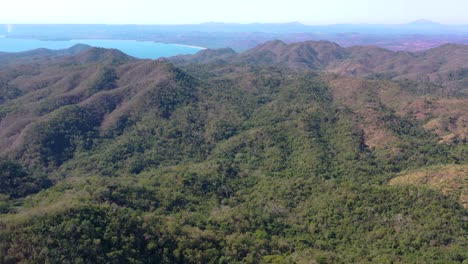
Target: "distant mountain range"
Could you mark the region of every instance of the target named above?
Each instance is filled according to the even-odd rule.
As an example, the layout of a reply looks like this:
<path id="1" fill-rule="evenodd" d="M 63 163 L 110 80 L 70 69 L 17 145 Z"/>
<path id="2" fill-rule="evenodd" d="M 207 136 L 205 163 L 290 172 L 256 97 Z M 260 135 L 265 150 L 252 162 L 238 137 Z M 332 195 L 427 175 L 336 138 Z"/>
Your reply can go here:
<path id="1" fill-rule="evenodd" d="M 374 34 L 468 34 L 468 25 L 447 25 L 423 19 L 404 24 L 342 24 L 320 25 L 308 25 L 297 22 L 283 23 L 250 23 L 246 24 L 234 23 L 210 22 L 198 24 L 164 25 L 134 25 L 130 24 L 126 25 L 76 24 L 39 24 L 35 25 L 29 24 L 22 24 L 14 25 L 5 23 L 0 31 L 1 34 L 8 34 L 12 35 L 16 34 L 35 33 L 42 34 L 61 33 L 60 30 L 67 29 L 73 29 L 74 31 L 67 34 L 80 34 L 82 30 L 95 30 L 104 33 L 121 32 L 133 30 L 137 30 L 141 33 L 147 32 L 169 32 L 173 31 L 186 32 L 253 32 L 274 33 L 278 34 L 291 33 L 351 33 Z M 43 32 L 30 32 L 33 30 L 43 30 Z"/>
<path id="2" fill-rule="evenodd" d="M 4 25 L 0 27 L 0 35 L 17 38 L 31 38 L 51 40 L 100 38 L 105 39 L 124 39 L 147 40 L 165 43 L 175 43 L 199 46 L 210 48 L 220 48 L 229 47 L 239 51 L 244 51 L 268 40 L 279 39 L 289 43 L 311 40 L 327 40 L 336 42 L 343 46 L 366 45 L 375 45 L 395 50 L 421 50 L 435 47 L 444 43 L 468 43 L 468 25 L 445 25 L 426 20 L 419 20 L 410 23 L 390 25 L 382 24 L 347 24 L 325 25 L 305 25 L 297 22 L 287 23 L 262 23 L 244 24 L 211 22 L 207 23 L 188 25 L 29 25 L 25 24 L 17 25 Z"/>

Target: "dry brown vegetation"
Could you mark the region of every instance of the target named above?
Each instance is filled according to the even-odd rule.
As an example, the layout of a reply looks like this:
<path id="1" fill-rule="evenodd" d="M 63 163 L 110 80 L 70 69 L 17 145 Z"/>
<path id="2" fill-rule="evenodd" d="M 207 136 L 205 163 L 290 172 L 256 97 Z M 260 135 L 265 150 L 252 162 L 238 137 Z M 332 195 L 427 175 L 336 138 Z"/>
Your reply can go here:
<path id="1" fill-rule="evenodd" d="M 467 259 L 466 246 L 467 167 L 468 159 L 466 138 L 467 120 L 466 71 L 451 69 L 467 66 L 455 57 L 464 57 L 465 46 L 443 46 L 441 50 L 422 53 L 393 52 L 371 47 L 344 48 L 329 42 L 308 42 L 288 45 L 276 40 L 239 55 L 229 50 L 205 50 L 195 55 L 154 61 L 133 59 L 115 50 L 87 48 L 81 51 L 38 51 L 25 54 L 0 54 L 0 227 L 0 263 L 61 263 L 64 259 L 79 263 L 408 263 L 460 263 Z"/>
<path id="2" fill-rule="evenodd" d="M 462 205 L 466 208 L 468 207 L 468 165 L 446 165 L 444 166 L 434 166 L 420 169 L 413 171 L 405 172 L 394 178 L 388 183 L 391 185 L 426 185 L 440 190 L 444 193 L 458 199 Z"/>

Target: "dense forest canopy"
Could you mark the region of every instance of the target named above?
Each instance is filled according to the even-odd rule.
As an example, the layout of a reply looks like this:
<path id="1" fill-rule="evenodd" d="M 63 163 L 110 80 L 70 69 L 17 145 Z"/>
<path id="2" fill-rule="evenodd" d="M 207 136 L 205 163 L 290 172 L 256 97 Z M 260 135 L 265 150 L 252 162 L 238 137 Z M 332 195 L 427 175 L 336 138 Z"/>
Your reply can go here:
<path id="1" fill-rule="evenodd" d="M 240 54 L 229 49 L 201 51 L 197 54 L 153 61 L 133 59 L 118 51 L 78 46 L 65 51 L 38 51 L 15 54 L 0 54 L 0 251 L 0 263 L 460 263 L 467 260 L 468 92 L 468 46 L 450 45 L 419 53 L 394 52 L 372 47 L 343 48 L 331 42 L 307 42 L 288 45 L 274 40 Z"/>

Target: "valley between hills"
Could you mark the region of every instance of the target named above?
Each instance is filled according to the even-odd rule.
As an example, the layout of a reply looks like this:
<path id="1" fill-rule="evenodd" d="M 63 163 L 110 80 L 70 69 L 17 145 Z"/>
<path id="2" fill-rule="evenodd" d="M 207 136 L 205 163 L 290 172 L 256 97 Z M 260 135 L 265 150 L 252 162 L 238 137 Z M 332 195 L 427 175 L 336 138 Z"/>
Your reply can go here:
<path id="1" fill-rule="evenodd" d="M 240 53 L 228 48 L 203 50 L 193 55 L 183 55 L 156 60 L 136 59 L 116 50 L 77 45 L 69 49 L 55 51 L 42 49 L 19 53 L 0 53 L 0 263 L 463 263 L 467 261 L 468 151 L 468 45 L 449 44 L 423 51 L 392 51 L 372 46 L 343 47 L 328 41 L 311 41 L 288 44 L 275 39 Z"/>

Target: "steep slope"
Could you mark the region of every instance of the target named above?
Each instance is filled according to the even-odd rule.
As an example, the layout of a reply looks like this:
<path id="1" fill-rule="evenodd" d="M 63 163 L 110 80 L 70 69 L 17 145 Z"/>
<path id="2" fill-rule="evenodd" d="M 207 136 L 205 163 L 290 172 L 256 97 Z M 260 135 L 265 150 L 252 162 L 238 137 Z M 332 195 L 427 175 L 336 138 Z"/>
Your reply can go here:
<path id="1" fill-rule="evenodd" d="M 261 45 L 242 54 L 241 54 L 239 59 L 240 63 L 260 65 L 279 65 L 291 68 L 320 69 L 346 56 L 346 50 L 333 43 L 324 41 L 318 42 L 308 42 L 296 43 L 288 45 L 280 41 L 272 41 Z"/>
<path id="2" fill-rule="evenodd" d="M 468 104 L 466 98 L 455 96 L 451 97 L 443 96 L 437 96 L 438 90 L 433 93 L 429 92 L 423 92 L 417 91 L 425 87 L 428 91 L 431 89 L 424 85 L 419 85 L 416 89 L 414 83 L 400 82 L 395 82 L 376 80 L 365 80 L 354 77 L 328 76 L 327 80 L 330 84 L 336 100 L 354 110 L 363 120 L 362 127 L 364 129 L 366 138 L 366 144 L 373 147 L 380 147 L 387 146 L 391 143 L 396 141 L 395 135 L 392 135 L 385 127 L 381 126 L 382 120 L 388 118 L 388 114 L 392 112 L 398 117 L 412 120 L 417 123 L 421 124 L 423 129 L 438 136 L 440 142 L 449 143 L 456 141 L 466 142 L 468 133 L 467 126 L 467 119 Z"/>
<path id="3" fill-rule="evenodd" d="M 48 67 L 39 64 L 31 77 L 21 74 L 10 76 L 15 69 L 8 68 L 0 70 L 1 75 L 9 87 L 18 87 L 20 97 L 5 101 L 1 106 L 0 129 L 2 153 L 19 157 L 30 166 L 39 164 L 49 166 L 58 166 L 71 157 L 71 152 L 77 147 L 74 141 L 97 136 L 98 131 L 117 126 L 121 119 L 140 114 L 152 107 L 151 111 L 155 111 L 165 118 L 169 117 L 176 106 L 192 99 L 190 88 L 192 84 L 181 87 L 178 82 L 188 82 L 179 70 L 164 62 L 152 61 L 137 61 L 115 50 L 89 49 L 79 55 L 65 58 L 60 57 L 48 63 Z M 61 139 L 52 145 L 46 143 L 52 137 L 58 137 Z M 62 130 L 72 130 L 61 134 Z M 160 99 L 150 99 L 155 96 Z M 17 67 L 23 68 L 21 64 Z"/>
<path id="4" fill-rule="evenodd" d="M 394 80 L 410 80 L 420 82 L 430 83 L 444 87 L 442 94 L 460 94 L 466 97 L 467 72 L 468 46 L 464 45 L 447 44 L 436 48 L 421 52 L 396 52 L 376 47 L 357 47 L 343 48 L 334 43 L 323 41 L 316 42 L 312 41 L 289 44 L 279 41 L 272 41 L 260 45 L 237 56 L 229 56 L 229 58 L 218 58 L 218 52 L 210 51 L 203 51 L 210 56 L 190 55 L 184 56 L 172 61 L 178 64 L 199 63 L 210 63 L 219 59 L 227 60 L 232 65 L 274 65 L 287 68 L 321 70 L 331 73 L 360 77 L 384 78 Z"/>
<path id="5" fill-rule="evenodd" d="M 3 154 L 15 143 L 24 128 L 33 122 L 64 106 L 78 104 L 98 92 L 116 88 L 116 68 L 123 63 L 131 61 L 131 58 L 115 50 L 93 49 L 87 49 L 83 52 L 74 56 L 62 56 L 63 52 L 57 52 L 61 55 L 49 55 L 57 53 L 50 51 L 43 57 L 43 51 L 32 52 L 32 57 L 40 56 L 36 63 L 30 63 L 27 55 L 21 54 L 16 56 L 23 56 L 26 60 L 18 60 L 13 64 L 0 67 L 0 78 L 2 85 L 2 91 L 5 95 L 1 105 L 0 115 L 1 139 L 0 144 Z M 72 48 L 71 52 L 76 49 Z"/>
<path id="6" fill-rule="evenodd" d="M 182 64 L 187 63 L 187 58 L 190 58 L 189 63 L 201 63 L 206 64 L 204 63 L 221 64 L 226 63 L 230 61 L 236 57 L 237 53 L 233 50 L 229 48 L 225 48 L 219 49 L 214 50 L 210 49 L 205 49 L 189 57 L 186 55 L 181 55 L 173 57 L 170 60 L 178 64 Z"/>
<path id="7" fill-rule="evenodd" d="M 467 146 L 463 135 L 466 98 L 440 93 L 440 86 L 428 83 L 360 77 L 319 72 L 350 58 L 349 50 L 327 42 L 288 45 L 273 41 L 241 55 L 230 50 L 204 51 L 192 57 L 181 56 L 168 59 L 177 62 L 177 67 L 167 60 L 136 60 L 114 50 L 88 49 L 76 55 L 44 57 L 31 64 L 25 59 L 0 67 L 3 100 L 0 104 L 0 263 L 56 263 L 65 261 L 88 263 L 305 263 L 425 262 L 456 263 L 466 261 L 466 209 L 459 203 L 459 188 L 433 188 L 420 184 L 388 185 L 410 171 L 426 170 L 438 173 L 438 168 L 462 168 L 468 163 Z M 462 171 L 457 177 L 463 181 L 466 177 Z M 437 120 L 446 126 L 434 126 Z"/>
<path id="8" fill-rule="evenodd" d="M 91 48 L 90 46 L 82 44 L 78 44 L 68 49 L 60 50 L 37 49 L 30 51 L 15 53 L 0 53 L 0 65 L 4 66 L 7 65 L 24 63 L 32 63 L 39 60 L 49 59 L 58 57 L 63 56 L 71 55 L 75 55 L 80 53 Z"/>
<path id="9" fill-rule="evenodd" d="M 407 184 L 418 185 L 427 185 L 441 190 L 448 195 L 452 196 L 460 200 L 460 202 L 465 208 L 468 207 L 468 166 L 464 165 L 449 165 L 445 166 L 430 167 L 420 170 L 410 172 L 402 173 L 402 175 L 392 179 L 389 183 L 392 185 L 403 185 Z"/>

